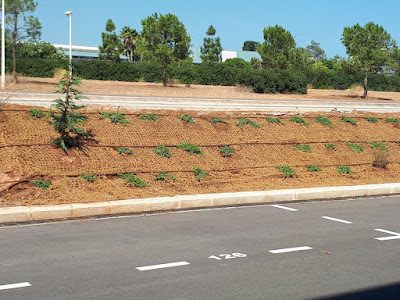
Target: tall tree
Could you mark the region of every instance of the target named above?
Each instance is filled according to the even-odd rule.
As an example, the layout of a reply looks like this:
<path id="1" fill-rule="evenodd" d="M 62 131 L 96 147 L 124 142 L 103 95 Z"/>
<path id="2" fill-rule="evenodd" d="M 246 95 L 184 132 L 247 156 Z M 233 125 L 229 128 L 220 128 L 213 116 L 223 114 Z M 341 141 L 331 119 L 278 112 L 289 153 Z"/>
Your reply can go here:
<path id="1" fill-rule="evenodd" d="M 203 41 L 203 45 L 200 50 L 201 52 L 201 58 L 203 63 L 207 63 L 209 64 L 221 62 L 222 58 L 222 49 L 220 39 L 219 37 L 215 37 L 216 31 L 216 29 L 211 25 L 210 25 L 206 33 L 207 37 L 205 37 Z"/>
<path id="2" fill-rule="evenodd" d="M 318 43 L 313 40 L 312 40 L 310 45 L 309 45 L 305 48 L 309 55 L 309 57 L 315 61 L 321 61 L 325 59 L 326 59 L 325 51 L 320 47 L 320 43 Z"/>
<path id="3" fill-rule="evenodd" d="M 263 62 L 263 66 L 271 68 L 287 69 L 291 67 L 292 63 L 291 63 L 295 49 L 296 45 L 295 41 L 291 33 L 282 27 L 277 25 L 273 27 L 264 28 L 263 32 L 264 36 L 264 43 L 260 45 L 257 49 L 261 56 Z"/>
<path id="4" fill-rule="evenodd" d="M 102 39 L 102 46 L 99 46 L 100 53 L 99 58 L 103 60 L 109 60 L 117 62 L 121 61 L 120 60 L 120 56 L 123 52 L 124 47 L 122 42 L 116 32 L 116 27 L 112 20 L 108 19 L 106 23 L 106 28 L 105 26 L 106 32 L 101 33 Z"/>
<path id="5" fill-rule="evenodd" d="M 17 81 L 17 69 L 16 65 L 17 49 L 17 45 L 21 40 L 28 39 L 32 39 L 37 42 L 40 38 L 41 32 L 41 25 L 38 19 L 30 14 L 36 10 L 38 4 L 33 0 L 6 0 L 5 5 L 5 9 L 6 21 L 11 38 L 12 49 L 13 63 L 13 75 L 14 83 L 18 82 Z"/>
<path id="6" fill-rule="evenodd" d="M 128 61 L 132 63 L 135 62 L 135 57 L 134 53 L 136 48 L 136 39 L 137 41 L 139 35 L 137 31 L 127 26 L 125 26 L 121 31 L 120 36 L 123 40 L 125 51 L 124 51 L 128 59 Z"/>
<path id="7" fill-rule="evenodd" d="M 179 21 L 178 17 L 172 14 L 163 15 L 155 13 L 142 21 L 143 30 L 142 31 L 141 37 L 138 41 L 137 53 L 144 56 L 144 58 L 153 59 L 161 63 L 163 68 L 163 83 L 165 87 L 167 84 L 167 76 L 166 72 L 167 66 L 174 61 L 178 61 L 186 59 L 189 57 L 190 51 L 189 51 L 191 39 L 183 23 Z"/>
<path id="8" fill-rule="evenodd" d="M 349 61 L 352 65 L 355 68 L 360 72 L 364 72 L 364 98 L 366 98 L 368 93 L 368 73 L 375 73 L 381 71 L 384 66 L 390 65 L 393 51 L 396 47 L 395 41 L 391 39 L 390 35 L 383 27 L 369 21 L 363 28 L 358 24 L 351 27 L 345 27 L 342 36 L 341 40 L 347 50 L 347 54 L 349 55 Z"/>
<path id="9" fill-rule="evenodd" d="M 253 41 L 245 41 L 242 48 L 243 51 L 257 51 L 257 47 L 261 44 L 259 42 Z"/>

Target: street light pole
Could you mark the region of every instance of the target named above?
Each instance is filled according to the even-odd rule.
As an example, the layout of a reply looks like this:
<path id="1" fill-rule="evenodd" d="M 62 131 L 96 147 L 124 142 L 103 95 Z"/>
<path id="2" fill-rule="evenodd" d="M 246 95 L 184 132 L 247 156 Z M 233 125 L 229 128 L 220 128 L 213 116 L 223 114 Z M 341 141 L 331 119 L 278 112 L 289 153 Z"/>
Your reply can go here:
<path id="1" fill-rule="evenodd" d="M 1 38 L 2 36 L 1 55 L 1 83 L 2 89 L 5 89 L 5 0 L 2 0 L 2 33 Z"/>
<path id="2" fill-rule="evenodd" d="M 70 40 L 69 47 L 69 74 L 71 79 L 72 77 L 72 12 L 70 11 L 65 12 L 65 13 L 69 18 L 69 42 Z"/>

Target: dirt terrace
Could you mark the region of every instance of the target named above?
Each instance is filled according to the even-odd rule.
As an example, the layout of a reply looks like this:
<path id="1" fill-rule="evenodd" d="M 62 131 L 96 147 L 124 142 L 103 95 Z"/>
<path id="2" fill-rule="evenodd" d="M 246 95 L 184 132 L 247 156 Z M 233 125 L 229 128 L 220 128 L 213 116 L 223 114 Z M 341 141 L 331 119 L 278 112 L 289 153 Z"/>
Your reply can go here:
<path id="1" fill-rule="evenodd" d="M 86 144 L 80 149 L 72 149 L 66 154 L 48 142 L 56 136 L 46 117 L 34 120 L 29 112 L 29 106 L 4 105 L 0 115 L 0 206 L 43 204 L 57 204 L 75 202 L 89 202 L 186 194 L 228 192 L 292 188 L 396 182 L 400 180 L 400 126 L 384 122 L 389 117 L 400 117 L 396 115 L 374 114 L 381 122 L 373 123 L 366 121 L 363 114 L 351 115 L 359 121 L 357 125 L 341 122 L 341 115 L 335 113 L 325 114 L 333 122 L 333 128 L 319 124 L 314 120 L 315 114 L 302 115 L 311 125 L 306 126 L 288 121 L 289 115 L 280 116 L 284 124 L 268 124 L 264 113 L 223 112 L 219 113 L 190 112 L 197 124 L 190 125 L 177 119 L 185 112 L 157 111 L 135 111 L 123 110 L 131 124 L 125 126 L 110 123 L 107 119 L 100 120 L 98 111 L 92 108 L 82 112 L 89 118 L 84 127 L 92 132 L 95 141 Z M 388 149 L 389 164 L 386 169 L 374 168 L 372 164 L 374 153 L 367 141 L 384 142 Z M 143 188 L 129 186 L 116 175 L 123 173 L 134 173 L 151 186 Z M 175 147 L 184 141 L 201 146 L 206 155 L 192 155 Z M 284 179 L 277 165 L 288 165 L 297 171 L 297 177 Z M 45 191 L 34 187 L 29 181 L 39 178 L 52 181 L 52 186 Z M 161 144 L 167 146 L 171 153 L 171 158 L 163 158 L 152 152 L 154 147 Z M 242 130 L 237 125 L 237 118 L 248 118 L 263 125 L 257 129 L 246 124 Z M 177 181 L 155 181 L 158 172 L 167 172 L 177 177 Z M 196 179 L 192 171 L 192 167 L 199 167 L 204 171 L 208 171 L 210 176 L 200 180 Z M 159 121 L 139 120 L 141 114 L 152 112 L 164 118 Z M 226 145 L 233 147 L 236 153 L 229 157 L 222 157 L 219 148 Z M 339 175 L 336 167 L 340 165 L 352 166 L 353 175 Z M 365 152 L 355 154 L 344 142 L 359 143 Z M 308 153 L 297 150 L 294 144 L 310 144 L 312 152 Z M 93 174 L 100 177 L 92 183 L 80 178 L 80 174 Z M 130 155 L 122 155 L 117 152 L 117 147 L 130 147 L 134 152 Z M 230 124 L 211 124 L 210 117 L 222 117 Z M 309 172 L 305 167 L 309 165 L 319 165 L 323 170 L 319 172 Z M 332 142 L 338 150 L 329 150 L 324 146 Z"/>

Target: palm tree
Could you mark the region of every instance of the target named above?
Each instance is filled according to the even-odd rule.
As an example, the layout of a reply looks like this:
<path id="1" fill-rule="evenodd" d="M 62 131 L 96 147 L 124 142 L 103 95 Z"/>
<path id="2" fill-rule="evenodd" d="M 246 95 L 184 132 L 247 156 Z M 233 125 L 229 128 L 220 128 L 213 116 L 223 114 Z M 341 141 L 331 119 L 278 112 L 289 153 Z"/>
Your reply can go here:
<path id="1" fill-rule="evenodd" d="M 130 26 L 125 26 L 121 31 L 120 36 L 123 40 L 125 49 L 125 53 L 127 57 L 129 62 L 133 63 L 135 61 L 134 56 L 134 52 L 136 48 L 136 41 L 139 35 L 137 31 L 135 29 L 128 27 Z"/>

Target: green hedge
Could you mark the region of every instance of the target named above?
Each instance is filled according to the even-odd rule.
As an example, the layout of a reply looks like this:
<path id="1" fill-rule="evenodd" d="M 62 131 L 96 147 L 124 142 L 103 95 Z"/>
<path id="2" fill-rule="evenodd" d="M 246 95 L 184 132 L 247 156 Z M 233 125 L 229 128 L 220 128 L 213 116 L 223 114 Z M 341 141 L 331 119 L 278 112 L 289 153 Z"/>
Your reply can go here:
<path id="1" fill-rule="evenodd" d="M 332 70 L 317 70 L 313 69 L 297 70 L 253 69 L 250 64 L 241 59 L 230 59 L 223 63 L 208 65 L 180 64 L 176 63 L 171 65 L 167 68 L 168 77 L 176 79 L 185 84 L 219 85 L 232 86 L 239 84 L 252 87 L 255 92 L 262 93 L 306 93 L 306 87 L 308 83 L 318 89 L 346 89 L 354 85 L 363 85 L 363 74 L 351 75 Z M 117 63 L 95 60 L 82 60 L 73 63 L 74 74 L 84 79 L 127 81 L 162 82 L 162 68 L 157 62 L 142 62 L 134 64 L 126 62 Z M 17 73 L 32 77 L 53 77 L 55 68 L 63 68 L 68 69 L 68 60 L 32 59 L 17 59 Z M 383 91 L 400 91 L 400 76 L 387 76 L 379 74 L 370 74 L 368 84 L 370 90 Z M 11 73 L 12 67 L 11 60 L 7 60 L 7 71 Z"/>

